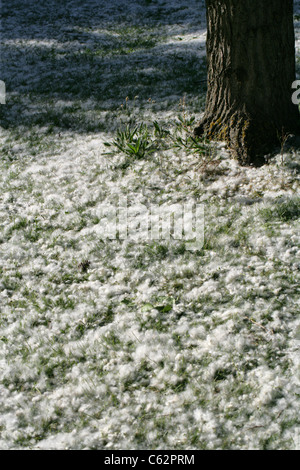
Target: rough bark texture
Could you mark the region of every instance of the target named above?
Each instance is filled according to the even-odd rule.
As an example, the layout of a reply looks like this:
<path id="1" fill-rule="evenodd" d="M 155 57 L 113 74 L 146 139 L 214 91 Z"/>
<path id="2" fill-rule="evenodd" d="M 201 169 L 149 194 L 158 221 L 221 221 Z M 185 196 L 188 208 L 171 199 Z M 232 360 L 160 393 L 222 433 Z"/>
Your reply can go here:
<path id="1" fill-rule="evenodd" d="M 293 0 L 206 0 L 207 16 L 207 36 L 208 88 L 205 115 L 202 121 L 195 130 L 196 135 L 206 134 L 211 140 L 225 140 L 241 163 L 259 165 L 265 162 L 264 156 L 280 143 L 280 136 L 290 133 L 300 133 L 300 123 L 298 106 L 292 103 L 292 83 L 295 79 L 295 44 L 293 20 Z"/>

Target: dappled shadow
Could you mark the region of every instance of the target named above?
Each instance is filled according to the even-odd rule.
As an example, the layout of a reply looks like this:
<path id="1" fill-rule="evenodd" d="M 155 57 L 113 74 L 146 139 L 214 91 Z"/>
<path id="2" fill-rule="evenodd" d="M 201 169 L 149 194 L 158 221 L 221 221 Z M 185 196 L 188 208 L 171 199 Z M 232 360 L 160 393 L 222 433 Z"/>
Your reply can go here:
<path id="1" fill-rule="evenodd" d="M 43 39 L 65 41 L 71 41 L 79 38 L 75 28 L 82 28 L 82 39 L 84 35 L 84 30 L 94 32 L 99 29 L 114 29 L 118 26 L 122 27 L 143 28 L 151 26 L 172 26 L 179 31 L 184 27 L 188 27 L 191 33 L 198 31 L 200 25 L 203 21 L 204 0 L 179 1 L 173 0 L 166 2 L 159 0 L 138 0 L 134 2 L 119 0 L 112 0 L 108 2 L 104 0 L 88 0 L 84 2 L 77 0 L 70 1 L 52 0 L 48 2 L 36 2 L 36 0 L 27 0 L 23 2 L 19 0 L 12 0 L 2 5 L 1 11 L 2 23 L 2 39 L 8 39 L 12 40 L 21 39 L 39 40 Z M 195 10 L 199 12 L 197 21 L 195 24 Z"/>
<path id="2" fill-rule="evenodd" d="M 104 113 L 117 111 L 127 96 L 131 99 L 138 96 L 134 102 L 140 107 L 150 97 L 167 109 L 177 105 L 179 97 L 187 95 L 195 108 L 200 107 L 205 93 L 206 70 L 204 56 L 205 37 L 204 2 L 195 1 L 169 2 L 140 0 L 136 3 L 114 0 L 110 2 L 91 0 L 82 3 L 78 0 L 67 2 L 52 1 L 44 3 L 31 0 L 24 2 L 14 0 L 2 8 L 2 80 L 6 82 L 7 94 L 6 105 L 1 107 L 1 126 L 6 130 L 42 128 L 52 132 L 67 130 L 82 133 L 100 131 L 110 132 L 111 122 Z M 195 8 L 199 9 L 199 21 L 195 24 Z"/>

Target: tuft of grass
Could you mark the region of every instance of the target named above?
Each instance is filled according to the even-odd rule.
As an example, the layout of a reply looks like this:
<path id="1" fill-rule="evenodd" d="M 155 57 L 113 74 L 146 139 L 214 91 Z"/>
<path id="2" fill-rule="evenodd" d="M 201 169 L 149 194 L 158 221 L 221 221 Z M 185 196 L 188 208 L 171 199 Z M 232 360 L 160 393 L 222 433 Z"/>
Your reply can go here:
<path id="1" fill-rule="evenodd" d="M 143 123 L 138 126 L 132 128 L 130 124 L 127 124 L 124 130 L 118 130 L 115 138 L 112 144 L 106 142 L 105 145 L 109 147 L 113 146 L 124 154 L 131 159 L 141 159 L 146 157 L 156 151 L 156 147 L 155 143 L 153 139 L 146 124 Z"/>
<path id="2" fill-rule="evenodd" d="M 300 216 L 300 198 L 296 197 L 298 198 L 288 200 L 283 202 L 278 202 L 271 207 L 261 209 L 260 214 L 267 223 L 274 220 L 278 220 L 283 222 L 287 222 L 298 219 Z"/>
<path id="3" fill-rule="evenodd" d="M 176 120 L 172 124 L 173 127 L 169 130 L 165 129 L 155 120 L 149 125 L 143 122 L 135 126 L 131 117 L 125 128 L 117 129 L 116 136 L 112 142 L 105 142 L 105 146 L 111 149 L 106 155 L 114 155 L 121 151 L 127 158 L 123 165 L 124 169 L 136 160 L 146 158 L 156 152 L 163 152 L 169 150 L 183 151 L 190 155 L 194 154 L 201 157 L 194 169 L 206 172 L 209 167 L 215 168 L 219 163 L 216 150 L 208 140 L 204 137 L 196 137 L 193 133 L 193 126 L 196 118 L 187 114 L 186 110 L 185 97 L 180 102 L 181 111 Z M 125 110 L 128 115 L 133 111 L 128 108 L 128 98 L 126 98 L 125 106 Z"/>

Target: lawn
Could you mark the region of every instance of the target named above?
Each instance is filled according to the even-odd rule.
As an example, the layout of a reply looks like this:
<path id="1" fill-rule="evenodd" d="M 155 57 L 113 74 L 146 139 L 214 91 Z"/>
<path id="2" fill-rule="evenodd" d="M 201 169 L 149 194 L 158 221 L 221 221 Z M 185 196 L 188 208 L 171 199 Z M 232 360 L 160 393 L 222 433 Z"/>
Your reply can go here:
<path id="1" fill-rule="evenodd" d="M 1 104 L 0 153 L 0 449 L 255 449 L 300 450 L 300 334 L 299 295 L 300 265 L 300 173 L 299 150 L 278 144 L 278 153 L 263 168 L 240 167 L 223 145 L 193 141 L 190 132 L 204 110 L 206 89 L 205 30 L 204 0 L 138 0 L 134 2 L 94 0 L 52 1 L 44 2 L 12 0 L 2 7 L 1 79 L 6 83 L 6 104 Z M 188 239 L 172 237 L 103 237 L 102 207 L 116 207 L 124 200 L 129 207 L 168 207 L 190 203 L 202 205 L 204 212 L 204 245 L 192 250 Z M 300 1 L 295 2 L 297 67 L 300 74 Z"/>

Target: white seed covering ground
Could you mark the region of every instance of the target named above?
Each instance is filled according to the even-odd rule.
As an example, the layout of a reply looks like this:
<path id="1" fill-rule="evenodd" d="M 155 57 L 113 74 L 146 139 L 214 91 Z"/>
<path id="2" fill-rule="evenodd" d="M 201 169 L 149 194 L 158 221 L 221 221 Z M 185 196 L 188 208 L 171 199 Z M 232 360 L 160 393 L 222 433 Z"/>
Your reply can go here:
<path id="1" fill-rule="evenodd" d="M 158 122 L 171 129 L 185 97 L 186 111 L 200 118 L 205 96 L 205 13 L 203 0 L 101 1 L 44 2 L 12 0 L 9 6 L 2 6 L 2 77 L 7 87 L 6 104 L 1 106 L 0 175 L 0 449 L 300 449 L 300 353 L 299 278 L 300 266 L 299 205 L 299 151 L 292 148 L 281 151 L 264 168 L 241 168 L 221 146 L 217 146 L 218 165 L 197 167 L 200 156 L 178 149 L 162 150 L 122 167 L 124 154 L 108 155 L 105 142 L 111 142 L 121 122 Z M 129 204 L 182 204 L 191 199 L 205 207 L 205 238 L 202 250 L 190 251 L 183 240 L 102 239 L 99 212 L 103 204 L 116 204 L 125 196 Z M 300 1 L 295 2 L 296 47 L 300 40 Z"/>

